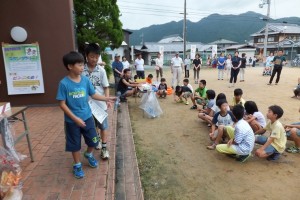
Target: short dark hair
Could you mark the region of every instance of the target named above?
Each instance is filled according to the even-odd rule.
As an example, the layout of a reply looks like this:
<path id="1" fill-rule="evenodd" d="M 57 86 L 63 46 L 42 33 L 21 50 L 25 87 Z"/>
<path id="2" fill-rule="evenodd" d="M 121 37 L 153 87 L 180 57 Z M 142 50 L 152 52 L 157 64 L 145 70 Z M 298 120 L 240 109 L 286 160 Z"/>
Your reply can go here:
<path id="1" fill-rule="evenodd" d="M 94 54 L 100 55 L 101 49 L 99 45 L 95 43 L 90 43 L 90 45 L 89 43 L 85 49 L 85 54 L 87 55 L 91 53 L 96 53 Z"/>
<path id="2" fill-rule="evenodd" d="M 149 73 L 148 78 L 153 78 L 153 76 L 154 75 L 150 74 Z"/>
<path id="3" fill-rule="evenodd" d="M 125 68 L 123 72 L 125 75 L 128 71 L 132 71 L 128 68 L 127 68 L 126 69 Z"/>
<path id="4" fill-rule="evenodd" d="M 242 96 L 243 94 L 243 93 L 242 89 L 238 88 L 234 90 L 234 96 Z"/>
<path id="5" fill-rule="evenodd" d="M 207 97 L 207 99 L 214 99 L 216 95 L 214 90 L 208 90 L 206 91 Z"/>
<path id="6" fill-rule="evenodd" d="M 63 56 L 63 63 L 67 70 L 69 70 L 68 65 L 73 65 L 77 63 L 84 63 L 84 57 L 80 53 L 73 51 L 72 51 L 68 53 Z"/>
<path id="7" fill-rule="evenodd" d="M 188 80 L 187 78 L 182 81 L 188 83 L 189 83 L 189 78 Z"/>
<path id="8" fill-rule="evenodd" d="M 242 53 L 242 57 L 245 57 L 246 53 Z"/>
<path id="9" fill-rule="evenodd" d="M 269 111 L 270 110 L 275 114 L 277 115 L 277 119 L 281 118 L 282 117 L 284 112 L 282 108 L 280 106 L 276 105 L 273 105 L 269 107 Z"/>
<path id="10" fill-rule="evenodd" d="M 204 85 L 206 85 L 206 80 L 200 80 L 200 82 Z"/>
<path id="11" fill-rule="evenodd" d="M 138 75 L 134 75 L 134 79 L 138 79 Z"/>
<path id="12" fill-rule="evenodd" d="M 280 51 L 283 52 L 283 49 L 279 49 L 278 52 Z"/>
<path id="13" fill-rule="evenodd" d="M 235 51 L 234 55 L 236 53 L 240 54 L 239 53 L 239 51 Z"/>
<path id="14" fill-rule="evenodd" d="M 161 82 L 165 82 L 167 80 L 165 78 L 161 78 Z"/>
<path id="15" fill-rule="evenodd" d="M 223 93 L 219 93 L 216 98 L 216 102 L 217 101 L 221 99 L 225 99 L 226 101 L 226 95 Z"/>
<path id="16" fill-rule="evenodd" d="M 226 99 L 221 99 L 217 101 L 216 104 L 220 109 L 222 105 L 222 104 L 227 103 L 228 103 Z"/>
<path id="17" fill-rule="evenodd" d="M 255 102 L 253 101 L 246 101 L 244 105 L 245 109 L 247 114 L 251 114 L 251 116 L 254 112 L 258 112 L 258 108 Z"/>
<path id="18" fill-rule="evenodd" d="M 180 92 L 181 88 L 182 87 L 177 85 L 175 88 L 175 92 L 177 93 Z"/>
<path id="19" fill-rule="evenodd" d="M 241 120 L 243 118 L 244 114 L 244 107 L 242 105 L 238 104 L 234 106 L 232 110 L 232 112 L 234 116 L 236 119 L 237 120 Z"/>

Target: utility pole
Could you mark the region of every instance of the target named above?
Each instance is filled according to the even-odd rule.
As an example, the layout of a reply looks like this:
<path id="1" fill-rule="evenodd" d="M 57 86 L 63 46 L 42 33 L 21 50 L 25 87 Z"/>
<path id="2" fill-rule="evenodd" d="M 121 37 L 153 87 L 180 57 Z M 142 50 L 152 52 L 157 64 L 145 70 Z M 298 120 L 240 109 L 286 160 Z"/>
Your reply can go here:
<path id="1" fill-rule="evenodd" d="M 186 14 L 187 16 L 186 7 L 186 0 L 184 0 L 184 15 L 183 30 L 183 41 L 184 39 L 183 43 L 184 47 L 183 54 L 183 59 L 184 61 L 186 54 L 185 56 L 186 50 Z"/>
<path id="2" fill-rule="evenodd" d="M 267 16 L 266 20 L 265 18 L 266 22 L 265 35 L 264 44 L 264 58 L 268 57 L 267 56 L 267 52 L 268 38 L 268 23 L 270 22 L 268 22 L 270 18 L 270 14 L 271 0 L 263 0 L 263 3 L 258 6 L 262 8 L 266 3 L 268 5 Z"/>

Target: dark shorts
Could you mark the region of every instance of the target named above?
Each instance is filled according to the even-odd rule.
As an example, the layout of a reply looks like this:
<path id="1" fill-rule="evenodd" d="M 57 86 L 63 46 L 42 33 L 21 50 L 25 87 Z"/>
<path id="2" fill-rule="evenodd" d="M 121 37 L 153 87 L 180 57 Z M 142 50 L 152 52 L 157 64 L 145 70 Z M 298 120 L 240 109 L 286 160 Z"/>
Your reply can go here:
<path id="1" fill-rule="evenodd" d="M 85 142 L 88 147 L 95 147 L 98 145 L 99 141 L 97 133 L 96 134 L 95 123 L 92 116 L 90 118 L 85 121 L 86 125 L 86 127 L 82 128 L 77 125 L 78 124 L 73 123 L 65 122 L 65 127 L 66 147 L 66 151 L 72 152 L 76 152 L 80 150 L 81 148 L 81 134 L 84 138 Z"/>

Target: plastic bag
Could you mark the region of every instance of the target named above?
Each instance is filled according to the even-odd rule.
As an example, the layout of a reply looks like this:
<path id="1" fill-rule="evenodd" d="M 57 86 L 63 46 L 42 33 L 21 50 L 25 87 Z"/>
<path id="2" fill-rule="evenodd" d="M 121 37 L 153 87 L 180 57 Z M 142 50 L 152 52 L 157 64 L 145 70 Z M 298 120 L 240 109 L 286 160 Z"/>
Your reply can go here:
<path id="1" fill-rule="evenodd" d="M 146 93 L 142 96 L 140 108 L 144 110 L 148 117 L 153 118 L 159 117 L 159 116 L 163 114 L 163 112 L 156 97 L 154 92 L 152 91 L 150 91 Z"/>

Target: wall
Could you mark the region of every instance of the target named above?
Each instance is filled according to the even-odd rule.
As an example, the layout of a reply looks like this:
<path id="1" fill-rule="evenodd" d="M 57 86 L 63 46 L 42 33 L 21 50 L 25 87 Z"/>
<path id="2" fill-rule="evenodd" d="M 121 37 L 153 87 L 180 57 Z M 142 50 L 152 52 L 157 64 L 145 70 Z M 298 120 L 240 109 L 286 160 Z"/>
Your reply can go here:
<path id="1" fill-rule="evenodd" d="M 0 42 L 16 44 L 10 37 L 10 29 L 15 26 L 20 26 L 26 29 L 28 34 L 28 39 L 23 43 L 28 43 L 39 42 L 40 48 L 43 74 L 45 89 L 45 94 L 17 95 L 7 95 L 7 88 L 2 50 L 1 48 L 0 63 L 0 79 L 2 83 L 0 86 L 0 101 L 9 101 L 13 106 L 22 105 L 49 104 L 58 103 L 55 99 L 57 89 L 59 81 L 68 73 L 62 63 L 62 56 L 68 52 L 75 49 L 73 21 L 73 0 L 9 0 L 9 1 L 0 1 L 1 12 L 0 13 L 0 25 L 1 29 L 0 34 Z"/>

